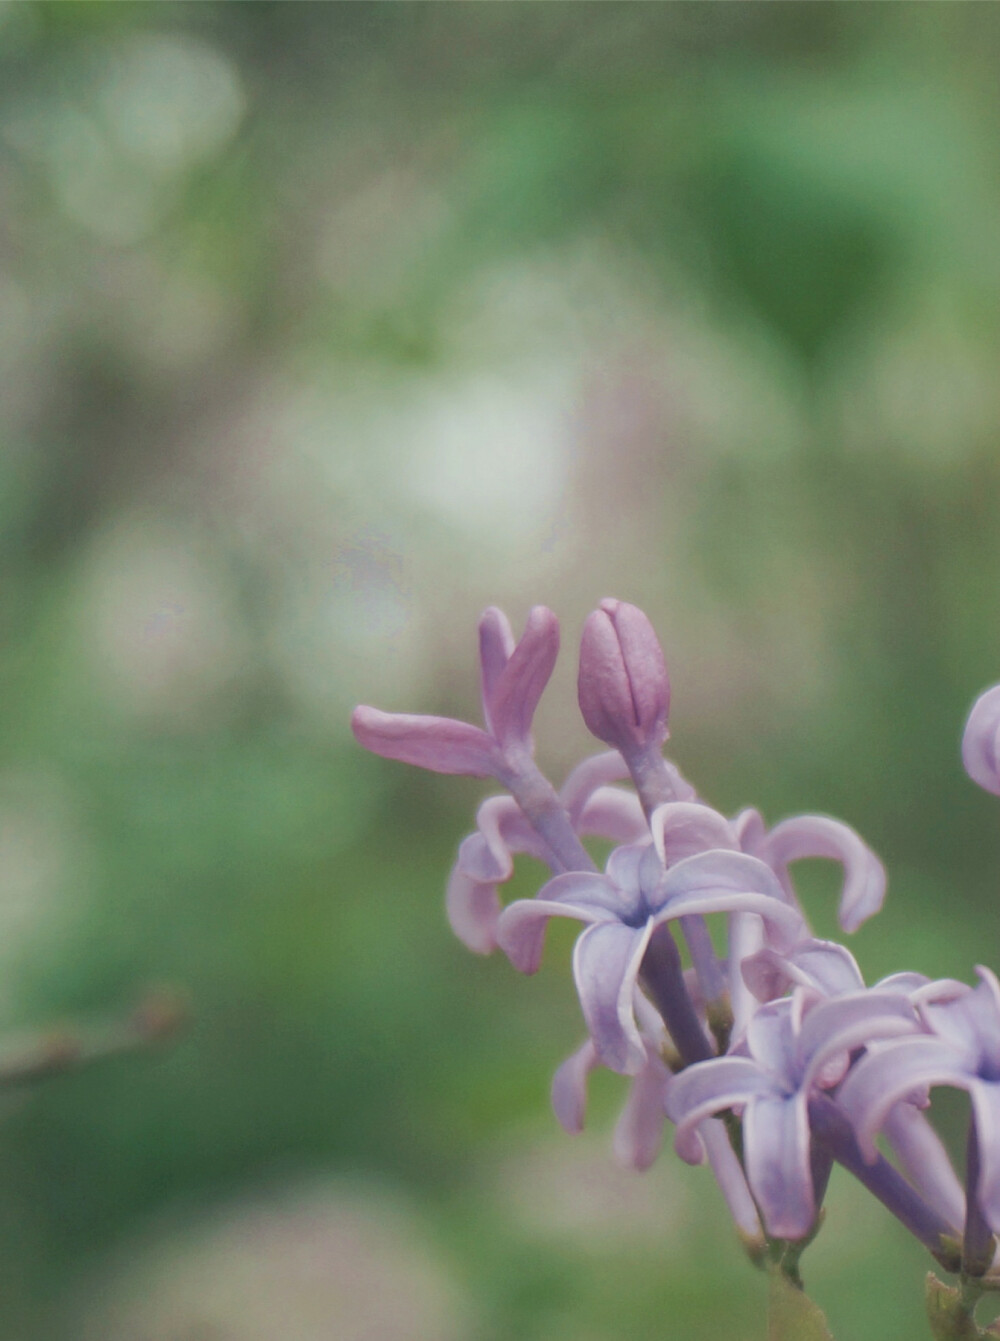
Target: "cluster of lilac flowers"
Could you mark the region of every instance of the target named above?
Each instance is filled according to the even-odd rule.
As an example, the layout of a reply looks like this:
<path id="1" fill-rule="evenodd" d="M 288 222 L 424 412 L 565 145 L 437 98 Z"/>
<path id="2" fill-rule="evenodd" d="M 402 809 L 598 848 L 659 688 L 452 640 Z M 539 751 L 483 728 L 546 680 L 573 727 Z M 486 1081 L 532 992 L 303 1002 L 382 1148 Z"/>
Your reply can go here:
<path id="1" fill-rule="evenodd" d="M 587 1033 L 586 1042 L 556 1070 L 551 1095 L 558 1120 L 572 1133 L 583 1126 L 588 1074 L 600 1065 L 632 1078 L 615 1137 L 619 1157 L 641 1169 L 656 1159 L 669 1121 L 678 1155 L 693 1164 L 708 1160 L 750 1254 L 779 1264 L 795 1280 L 799 1252 L 812 1238 L 833 1162 L 846 1166 L 947 1268 L 991 1286 L 1000 1220 L 1000 985 L 990 969 L 978 968 L 979 986 L 903 971 L 868 987 L 846 947 L 813 937 L 788 871 L 798 859 L 821 857 L 842 864 L 839 925 L 851 933 L 882 906 L 886 875 L 877 857 L 849 826 L 825 816 L 796 816 L 769 828 L 753 808 L 728 818 L 708 805 L 661 752 L 668 735 L 669 682 L 661 648 L 646 616 L 633 605 L 607 599 L 585 621 L 579 659 L 579 704 L 588 729 L 610 749 L 580 763 L 557 791 L 534 764 L 531 721 L 558 655 L 559 631 L 553 612 L 536 606 L 518 642 L 500 610 L 487 609 L 478 625 L 484 728 L 451 719 L 356 709 L 352 726 L 360 744 L 380 755 L 443 773 L 495 778 L 509 793 L 482 802 L 475 831 L 462 842 L 447 888 L 447 910 L 454 932 L 477 953 L 499 949 L 525 974 L 539 968 L 548 919 L 565 916 L 583 924 L 573 955 L 573 972 Z M 977 700 L 966 727 L 962 758 L 973 781 L 1000 796 L 1000 692 L 998 685 Z M 932 1086 L 955 1086 L 970 1093 L 972 1112 L 963 1178 L 959 1177 L 926 1114 Z M 520 852 L 541 859 L 553 873 L 534 898 L 502 904 L 500 893 Z M 591 835 L 616 844 L 601 874 L 582 841 Z M 705 920 L 721 914 L 727 932 L 721 949 Z"/>

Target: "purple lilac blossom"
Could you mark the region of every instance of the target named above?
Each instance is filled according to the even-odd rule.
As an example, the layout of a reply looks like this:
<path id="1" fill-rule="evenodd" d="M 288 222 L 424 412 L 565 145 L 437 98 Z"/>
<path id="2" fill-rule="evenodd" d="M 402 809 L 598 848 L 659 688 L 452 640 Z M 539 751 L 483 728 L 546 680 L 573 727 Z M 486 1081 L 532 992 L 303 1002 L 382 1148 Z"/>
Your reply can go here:
<path id="1" fill-rule="evenodd" d="M 836 1085 L 849 1065 L 850 1051 L 875 1039 L 915 1032 L 920 1026 L 915 1012 L 904 997 L 893 993 L 862 992 L 819 1001 L 806 989 L 799 988 L 788 998 L 761 1007 L 748 1027 L 741 1054 L 710 1060 L 681 1072 L 668 1083 L 665 1100 L 668 1115 L 678 1124 L 674 1148 L 687 1162 L 701 1163 L 705 1152 L 697 1130 L 704 1119 L 737 1106 L 742 1109 L 744 1156 L 748 1181 L 770 1235 L 797 1240 L 810 1232 L 816 1216 L 808 1103 L 812 1091 Z"/>
<path id="2" fill-rule="evenodd" d="M 974 1129 L 978 1139 L 978 1169 L 973 1190 L 978 1206 L 991 1230 L 1000 1233 L 1000 985 L 991 970 L 979 966 L 980 986 L 951 999 L 921 1002 L 918 1007 L 926 1032 L 878 1049 L 857 1064 L 838 1095 L 838 1101 L 854 1125 L 863 1154 L 871 1160 L 877 1155 L 875 1140 L 897 1100 L 939 1085 L 961 1088 L 970 1094 Z"/>
<path id="3" fill-rule="evenodd" d="M 616 848 L 610 856 L 605 875 L 574 873 L 557 876 L 543 887 L 534 900 L 520 900 L 506 907 L 498 922 L 498 942 L 516 968 L 529 973 L 539 967 L 546 924 L 553 915 L 571 917 L 589 924 L 574 948 L 573 969 L 583 1012 L 600 1059 L 611 1069 L 634 1075 L 642 1066 L 646 1053 L 634 1018 L 633 996 L 642 962 L 657 927 L 688 915 L 745 912 L 761 917 L 770 939 L 781 948 L 791 948 L 804 932 L 801 916 L 787 901 L 771 870 L 758 860 L 732 851 L 710 851 L 687 857 L 665 871 L 654 844 L 650 843 Z"/>

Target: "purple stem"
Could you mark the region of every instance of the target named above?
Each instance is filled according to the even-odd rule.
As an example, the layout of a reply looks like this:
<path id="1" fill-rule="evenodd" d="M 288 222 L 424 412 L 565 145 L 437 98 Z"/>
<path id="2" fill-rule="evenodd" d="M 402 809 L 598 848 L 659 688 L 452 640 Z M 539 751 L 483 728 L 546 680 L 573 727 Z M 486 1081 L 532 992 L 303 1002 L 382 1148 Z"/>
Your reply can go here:
<path id="1" fill-rule="evenodd" d="M 574 830 L 570 817 L 555 790 L 528 754 L 505 756 L 503 770 L 497 777 L 508 789 L 529 822 L 546 844 L 552 856 L 555 873 L 570 871 L 596 871 L 596 866 Z"/>
<path id="2" fill-rule="evenodd" d="M 661 923 L 654 930 L 642 961 L 641 977 L 664 1021 L 683 1062 L 688 1065 L 714 1057 L 715 1052 L 704 1031 L 684 984 L 680 954 L 667 923 Z"/>
<path id="3" fill-rule="evenodd" d="M 948 1252 L 944 1242 L 953 1233 L 946 1221 L 921 1198 L 894 1167 L 880 1154 L 872 1164 L 865 1160 L 847 1115 L 826 1094 L 813 1094 L 808 1103 L 810 1125 L 815 1138 L 846 1168 L 949 1270 L 956 1270 L 957 1264 Z"/>
<path id="4" fill-rule="evenodd" d="M 974 1119 L 970 1119 L 966 1151 L 966 1213 L 962 1254 L 962 1271 L 969 1276 L 982 1276 L 990 1267 L 994 1251 L 994 1240 L 992 1232 L 982 1213 L 977 1192 L 980 1173 L 979 1145 Z"/>

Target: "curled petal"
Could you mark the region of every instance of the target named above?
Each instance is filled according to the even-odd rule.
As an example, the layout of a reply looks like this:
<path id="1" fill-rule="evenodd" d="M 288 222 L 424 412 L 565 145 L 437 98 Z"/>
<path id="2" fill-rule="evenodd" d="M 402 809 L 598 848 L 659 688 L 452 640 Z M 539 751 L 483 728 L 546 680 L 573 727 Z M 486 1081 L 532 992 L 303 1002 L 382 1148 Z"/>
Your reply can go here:
<path id="1" fill-rule="evenodd" d="M 487 733 L 469 724 L 448 718 L 420 715 L 387 713 L 362 704 L 353 711 L 351 723 L 355 737 L 363 747 L 378 755 L 441 773 L 484 777 L 496 775 L 497 767 L 496 745 Z"/>
<path id="2" fill-rule="evenodd" d="M 453 932 L 474 952 L 486 954 L 496 948 L 496 925 L 502 907 L 497 890 L 498 885 L 507 881 L 513 873 L 513 852 L 527 852 L 545 861 L 548 852 L 511 797 L 490 797 L 480 806 L 477 816 L 478 830 L 463 841 L 446 890 L 446 909 Z"/>
<path id="3" fill-rule="evenodd" d="M 446 911 L 451 928 L 457 937 L 474 953 L 490 954 L 497 946 L 497 926 L 502 907 L 495 882 L 480 882 L 470 877 L 457 865 L 451 872 L 446 889 Z M 471 840 L 480 836 L 472 835 Z"/>
<path id="4" fill-rule="evenodd" d="M 667 1114 L 677 1125 L 675 1147 L 679 1156 L 687 1162 L 694 1164 L 704 1162 L 705 1151 L 699 1129 L 703 1120 L 736 1105 L 743 1105 L 756 1096 L 774 1094 L 774 1085 L 749 1058 L 728 1056 L 699 1063 L 673 1076 L 667 1084 L 664 1101 Z"/>
<path id="5" fill-rule="evenodd" d="M 565 916 L 589 923 L 617 920 L 609 913 L 593 904 L 579 904 L 536 898 L 532 900 L 519 900 L 507 906 L 500 915 L 497 924 L 497 944 L 507 955 L 514 967 L 525 973 L 534 973 L 539 968 L 544 942 L 544 936 L 548 921 L 552 916 Z"/>
<path id="6" fill-rule="evenodd" d="M 760 1096 L 749 1105 L 744 1118 L 744 1142 L 747 1177 L 769 1233 L 775 1237 L 795 1240 L 804 1237 L 813 1225 L 816 1211 L 810 1157 L 810 1134 L 805 1094 L 798 1093 L 790 1097 Z"/>
<path id="7" fill-rule="evenodd" d="M 967 1090 L 975 1083 L 975 1076 L 957 1057 L 952 1047 L 941 1039 L 924 1036 L 903 1038 L 864 1057 L 850 1072 L 837 1094 L 837 1104 L 846 1113 L 854 1128 L 861 1149 L 866 1159 L 873 1163 L 877 1156 L 875 1138 L 893 1105 L 926 1086 L 947 1085 Z"/>
<path id="8" fill-rule="evenodd" d="M 689 857 L 713 849 L 739 850 L 739 844 L 731 825 L 723 816 L 706 805 L 687 801 L 673 801 L 657 807 L 650 816 L 650 828 L 657 853 L 665 867 Z"/>
<path id="9" fill-rule="evenodd" d="M 590 796 L 599 789 L 611 783 L 626 780 L 629 776 L 628 767 L 618 750 L 608 750 L 587 758 L 571 770 L 559 791 L 559 797 L 575 826 Z"/>
<path id="10" fill-rule="evenodd" d="M 741 962 L 743 981 L 759 1001 L 770 1001 L 782 996 L 793 986 L 809 987 L 829 997 L 863 989 L 864 983 L 855 959 L 846 948 L 834 942 L 811 939 L 798 945 L 787 955 L 782 955 L 767 946 Z"/>
<path id="11" fill-rule="evenodd" d="M 654 1163 L 662 1144 L 663 1128 L 666 1116 L 663 1104 L 664 1089 L 670 1073 L 658 1056 L 648 1051 L 646 1063 L 635 1076 L 631 1083 L 626 1101 L 614 1131 L 613 1147 L 617 1160 L 628 1167 L 643 1171 Z"/>
<path id="12" fill-rule="evenodd" d="M 840 924 L 845 931 L 854 931 L 881 907 L 885 895 L 886 879 L 882 863 L 849 825 L 825 816 L 799 816 L 780 822 L 767 836 L 765 858 L 782 876 L 790 862 L 805 858 L 827 858 L 840 861 L 844 868 L 844 880 L 839 909 Z"/>
<path id="13" fill-rule="evenodd" d="M 587 1079 L 591 1071 L 599 1064 L 596 1050 L 590 1038 L 559 1066 L 553 1078 L 551 1093 L 552 1106 L 560 1125 L 570 1134 L 578 1134 L 583 1130 L 587 1095 Z"/>
<path id="14" fill-rule="evenodd" d="M 551 676 L 559 650 L 559 624 L 552 610 L 537 605 L 530 611 L 523 634 L 491 688 L 488 700 L 483 701 L 491 731 L 501 747 L 529 744 L 532 719 L 539 700 Z"/>
<path id="15" fill-rule="evenodd" d="M 962 757 L 965 770 L 974 782 L 991 793 L 1000 795 L 1000 684 L 984 692 L 974 704 L 964 730 L 962 746 Z"/>
<path id="16" fill-rule="evenodd" d="M 615 921 L 588 927 L 576 942 L 573 957 L 573 972 L 585 1020 L 601 1062 L 614 1071 L 636 1075 L 646 1062 L 646 1051 L 635 1020 L 633 1000 L 639 969 L 652 928 L 650 923 L 638 931 Z"/>
<path id="17" fill-rule="evenodd" d="M 648 832 L 641 804 L 636 795 L 616 787 L 602 787 L 595 791 L 582 809 L 576 827 L 579 835 L 594 835 L 619 844 L 633 844 L 644 838 Z"/>

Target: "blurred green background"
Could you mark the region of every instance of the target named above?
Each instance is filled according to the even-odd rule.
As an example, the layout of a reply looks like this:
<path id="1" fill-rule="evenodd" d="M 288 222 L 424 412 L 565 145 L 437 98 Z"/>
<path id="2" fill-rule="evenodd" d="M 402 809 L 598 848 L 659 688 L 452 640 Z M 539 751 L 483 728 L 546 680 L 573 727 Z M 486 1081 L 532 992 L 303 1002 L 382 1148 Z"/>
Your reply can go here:
<path id="1" fill-rule="evenodd" d="M 0 7 L 0 691 L 0 1024 L 10 1030 L 128 1006 L 150 982 L 184 984 L 196 1005 L 193 1029 L 169 1053 L 116 1060 L 8 1102 L 0 1130 L 0 1337 L 30 1341 L 621 1341 L 762 1341 L 764 1300 L 707 1175 L 666 1158 L 642 1178 L 614 1168 L 607 1140 L 622 1085 L 595 1076 L 588 1134 L 565 1138 L 547 1109 L 550 1073 L 582 1036 L 561 930 L 537 980 L 465 953 L 445 927 L 441 890 L 482 788 L 361 756 L 345 727 L 352 703 L 475 716 L 474 623 L 483 605 L 551 604 L 564 619 L 566 651 L 537 723 L 540 758 L 557 779 L 590 745 L 573 707 L 574 642 L 587 611 L 608 593 L 643 604 L 661 632 L 673 676 L 673 757 L 718 807 L 829 811 L 856 825 L 888 862 L 889 903 L 852 944 L 870 977 L 903 967 L 969 978 L 974 962 L 1000 963 L 997 807 L 962 775 L 957 748 L 968 704 L 1000 675 L 1000 6 L 975 4 L 429 3 L 140 5 L 123 2 Z M 843 1178 L 834 1180 L 827 1224 L 805 1267 L 840 1341 L 910 1341 L 922 1334 L 923 1253 Z M 803 887 L 820 934 L 834 932 L 832 872 L 804 868 Z"/>

